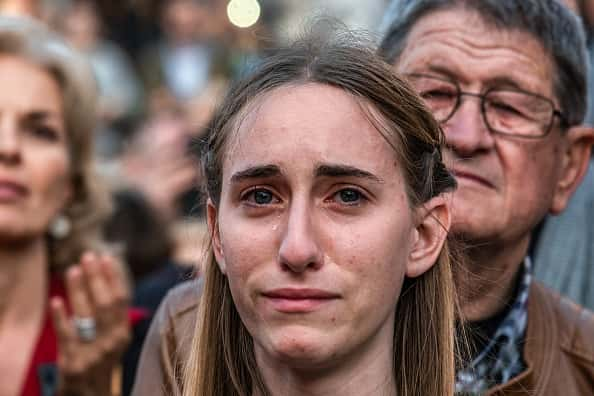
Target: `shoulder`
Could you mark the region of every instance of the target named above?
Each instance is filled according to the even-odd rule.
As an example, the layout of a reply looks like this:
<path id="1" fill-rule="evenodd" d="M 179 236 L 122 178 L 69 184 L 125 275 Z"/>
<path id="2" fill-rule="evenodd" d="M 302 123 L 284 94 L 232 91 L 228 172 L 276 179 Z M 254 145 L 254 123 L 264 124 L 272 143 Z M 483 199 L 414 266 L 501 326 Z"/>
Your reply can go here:
<path id="1" fill-rule="evenodd" d="M 153 319 L 143 349 L 152 350 L 154 355 L 158 355 L 169 364 L 174 364 L 178 361 L 184 361 L 190 349 L 196 325 L 198 308 L 202 287 L 202 279 L 185 281 L 170 290 L 164 298 Z"/>
<path id="2" fill-rule="evenodd" d="M 197 279 L 184 282 L 171 289 L 166 295 L 161 304 L 154 319 L 159 322 L 159 327 L 162 332 L 185 330 L 193 330 L 193 324 L 195 323 L 202 287 L 202 279 Z M 186 326 L 192 326 L 190 329 Z"/>
<path id="3" fill-rule="evenodd" d="M 176 314 L 182 314 L 197 308 L 202 290 L 202 278 L 195 279 L 184 282 L 171 289 L 167 294 L 162 305 L 166 306 L 169 311 Z"/>
<path id="4" fill-rule="evenodd" d="M 534 282 L 533 290 L 530 298 L 535 298 L 539 304 L 546 305 L 552 317 L 547 320 L 553 320 L 558 328 L 558 335 L 561 348 L 565 353 L 580 361 L 581 363 L 594 368 L 594 344 L 592 341 L 594 338 L 594 313 L 552 290 L 537 282 Z"/>
<path id="5" fill-rule="evenodd" d="M 136 374 L 136 378 L 132 395 L 137 396 L 148 395 L 180 395 L 179 373 L 191 349 L 191 344 L 197 318 L 198 307 L 202 288 L 202 280 L 191 280 L 182 283 L 169 291 L 159 307 L 152 322 L 144 344 Z"/>

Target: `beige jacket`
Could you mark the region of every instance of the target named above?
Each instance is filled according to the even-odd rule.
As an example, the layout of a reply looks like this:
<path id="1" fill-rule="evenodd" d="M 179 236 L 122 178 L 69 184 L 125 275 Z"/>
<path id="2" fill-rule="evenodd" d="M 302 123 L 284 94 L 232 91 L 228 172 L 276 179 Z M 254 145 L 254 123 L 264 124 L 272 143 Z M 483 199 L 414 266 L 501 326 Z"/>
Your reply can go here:
<path id="1" fill-rule="evenodd" d="M 561 297 L 537 282 L 532 282 L 528 304 L 528 324 L 524 354 L 524 358 L 528 366 L 527 370 L 509 382 L 491 390 L 487 396 L 521 395 L 540 396 L 594 396 L 594 314 Z M 171 291 L 162 304 L 151 326 L 142 354 L 132 395 L 137 396 L 179 395 L 181 387 L 181 366 L 189 354 L 191 340 L 194 330 L 201 285 L 199 281 L 191 281 L 181 285 Z"/>

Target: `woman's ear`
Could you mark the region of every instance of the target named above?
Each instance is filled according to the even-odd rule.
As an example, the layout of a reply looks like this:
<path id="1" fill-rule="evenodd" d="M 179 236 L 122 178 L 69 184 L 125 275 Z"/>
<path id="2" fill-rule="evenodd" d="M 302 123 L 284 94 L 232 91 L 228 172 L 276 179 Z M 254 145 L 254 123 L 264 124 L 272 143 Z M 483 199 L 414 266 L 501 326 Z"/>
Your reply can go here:
<path id="1" fill-rule="evenodd" d="M 207 223 L 209 232 L 211 239 L 211 243 L 214 255 L 218 266 L 222 273 L 226 275 L 226 267 L 222 247 L 217 217 L 218 212 L 216 207 L 210 198 L 209 198 L 207 202 Z"/>
<path id="2" fill-rule="evenodd" d="M 416 217 L 417 221 L 415 231 L 412 247 L 409 256 L 406 272 L 406 276 L 412 278 L 420 276 L 431 268 L 436 263 L 445 241 L 449 230 L 451 219 L 450 200 L 450 194 L 442 194 L 431 199 L 416 210 Z"/>

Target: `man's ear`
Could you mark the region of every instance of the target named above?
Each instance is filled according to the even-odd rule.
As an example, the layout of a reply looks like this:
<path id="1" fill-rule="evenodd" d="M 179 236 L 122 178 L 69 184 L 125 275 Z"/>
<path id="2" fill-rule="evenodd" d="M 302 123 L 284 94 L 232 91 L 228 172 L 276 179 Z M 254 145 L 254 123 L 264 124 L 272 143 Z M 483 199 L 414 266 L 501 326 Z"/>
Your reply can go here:
<path id="1" fill-rule="evenodd" d="M 450 227 L 451 219 L 451 210 L 450 206 L 451 198 L 451 194 L 443 194 L 433 198 L 421 206 L 416 210 L 417 222 L 412 247 L 409 256 L 406 272 L 406 276 L 412 278 L 420 276 L 431 268 L 436 263 L 445 241 Z"/>
<path id="2" fill-rule="evenodd" d="M 565 141 L 561 155 L 561 165 L 560 176 L 556 185 L 550 210 L 550 213 L 556 215 L 564 210 L 569 200 L 581 182 L 587 171 L 590 158 L 591 148 L 594 141 L 594 128 L 587 126 L 577 126 L 569 129 L 565 137 Z"/>
<path id="3" fill-rule="evenodd" d="M 209 232 L 211 239 L 211 244 L 216 261 L 219 268 L 223 274 L 226 274 L 226 267 L 222 247 L 218 223 L 218 217 L 217 219 L 218 212 L 216 207 L 210 198 L 209 198 L 207 202 L 207 223 Z"/>

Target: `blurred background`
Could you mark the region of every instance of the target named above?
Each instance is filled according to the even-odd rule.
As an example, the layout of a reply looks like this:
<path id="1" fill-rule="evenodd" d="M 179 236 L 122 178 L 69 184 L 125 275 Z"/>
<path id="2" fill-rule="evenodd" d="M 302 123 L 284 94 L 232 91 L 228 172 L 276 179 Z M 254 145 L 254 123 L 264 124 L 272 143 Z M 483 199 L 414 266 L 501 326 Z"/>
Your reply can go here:
<path id="1" fill-rule="evenodd" d="M 200 179 L 196 158 L 188 155 L 192 139 L 201 136 L 215 106 L 225 92 L 228 84 L 257 62 L 262 52 L 292 38 L 305 28 L 307 21 L 317 16 L 336 17 L 351 27 L 375 33 L 388 0 L 368 0 L 363 8 L 357 0 L 293 1 L 285 0 L 129 0 L 120 2 L 105 0 L 0 0 L 0 13 L 28 15 L 41 20 L 63 35 L 72 45 L 88 56 L 94 70 L 99 90 L 99 125 L 96 132 L 97 167 L 113 190 L 116 212 L 106 230 L 106 237 L 121 247 L 131 270 L 132 280 L 136 282 L 162 268 L 170 261 L 180 264 L 196 263 L 202 247 L 195 239 L 204 232 L 200 194 L 197 189 Z"/>
<path id="2" fill-rule="evenodd" d="M 341 20 L 349 27 L 368 30 L 375 36 L 388 0 L 367 0 L 363 8 L 359 0 L 123 0 L 0 0 L 0 14 L 28 15 L 50 26 L 87 57 L 93 67 L 98 89 L 98 123 L 95 133 L 96 164 L 98 172 L 111 188 L 114 211 L 104 230 L 104 236 L 127 265 L 134 306 L 148 311 L 147 319 L 134 327 L 133 341 L 124 357 L 122 394 L 129 394 L 141 347 L 153 314 L 167 291 L 177 283 L 198 275 L 206 234 L 198 159 L 192 144 L 203 135 L 214 108 L 226 92 L 229 83 L 251 68 L 269 50 L 305 31 L 312 18 L 327 16 Z"/>

